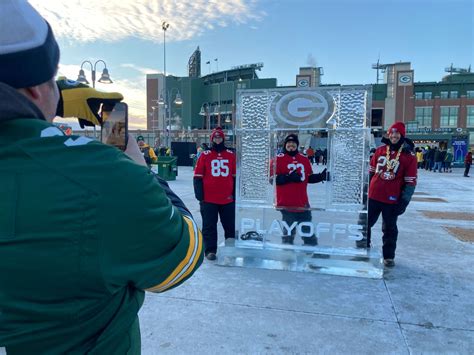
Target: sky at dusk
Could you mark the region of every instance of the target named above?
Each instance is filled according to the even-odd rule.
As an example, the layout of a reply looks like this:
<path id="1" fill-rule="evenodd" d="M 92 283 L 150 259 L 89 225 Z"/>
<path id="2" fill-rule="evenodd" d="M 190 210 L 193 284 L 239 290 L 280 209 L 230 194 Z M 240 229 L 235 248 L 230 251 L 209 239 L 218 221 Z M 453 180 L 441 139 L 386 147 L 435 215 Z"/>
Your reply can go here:
<path id="1" fill-rule="evenodd" d="M 170 25 L 166 33 L 166 70 L 169 75 L 186 76 L 188 58 L 198 45 L 202 53 L 202 74 L 227 69 L 237 65 L 264 62 L 264 67 L 258 74 L 260 78 L 277 78 L 278 85 L 293 85 L 300 66 L 321 66 L 324 70 L 323 83 L 358 84 L 375 83 L 376 73 L 370 66 L 380 58 L 381 63 L 410 61 L 415 72 L 415 81 L 439 81 L 445 74 L 443 69 L 452 63 L 457 67 L 466 68 L 473 64 L 474 18 L 474 1 L 468 0 L 231 0 L 212 1 L 200 0 L 87 0 L 29 0 L 51 24 L 61 48 L 60 74 L 76 80 L 82 61 L 104 60 L 114 83 L 109 85 L 97 83 L 96 87 L 100 90 L 121 92 L 130 105 L 131 128 L 144 128 L 146 124 L 146 103 L 145 78 L 147 73 L 156 73 L 164 71 L 162 21 L 167 21 Z M 97 63 L 99 75 L 104 65 Z M 87 75 L 90 79 L 89 66 L 84 66 Z M 211 65 L 204 64 L 209 60 Z"/>

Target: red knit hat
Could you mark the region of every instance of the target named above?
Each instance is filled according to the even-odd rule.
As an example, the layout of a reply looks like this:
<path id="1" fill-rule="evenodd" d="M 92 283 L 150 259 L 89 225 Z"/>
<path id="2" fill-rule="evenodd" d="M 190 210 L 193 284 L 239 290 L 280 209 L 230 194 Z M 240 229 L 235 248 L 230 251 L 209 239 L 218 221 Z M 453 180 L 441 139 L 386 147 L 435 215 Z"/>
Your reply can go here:
<path id="1" fill-rule="evenodd" d="M 388 130 L 389 135 L 393 130 L 394 130 L 398 132 L 403 136 L 407 135 L 406 134 L 406 130 L 405 125 L 403 122 L 395 122 Z"/>
<path id="2" fill-rule="evenodd" d="M 221 127 L 216 127 L 212 132 L 210 137 L 211 141 L 212 142 L 215 137 L 221 137 L 224 141 L 225 139 L 225 135 Z"/>

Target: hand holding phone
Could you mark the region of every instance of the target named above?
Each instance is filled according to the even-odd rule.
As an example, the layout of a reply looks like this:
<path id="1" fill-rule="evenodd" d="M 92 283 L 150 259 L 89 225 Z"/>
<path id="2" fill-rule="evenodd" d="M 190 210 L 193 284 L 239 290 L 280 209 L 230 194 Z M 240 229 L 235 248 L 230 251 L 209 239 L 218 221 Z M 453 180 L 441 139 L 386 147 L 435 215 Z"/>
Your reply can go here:
<path id="1" fill-rule="evenodd" d="M 129 139 L 127 143 L 127 147 L 124 153 L 137 163 L 144 166 L 148 166 L 145 161 L 144 156 L 139 147 L 136 140 L 134 139 Z"/>
<path id="2" fill-rule="evenodd" d="M 123 102 L 119 102 L 114 105 L 112 111 L 108 111 L 102 110 L 102 121 L 103 123 L 101 133 L 101 141 L 106 144 L 115 146 L 123 151 L 125 151 L 127 147 L 128 137 L 128 108 L 127 104 Z"/>

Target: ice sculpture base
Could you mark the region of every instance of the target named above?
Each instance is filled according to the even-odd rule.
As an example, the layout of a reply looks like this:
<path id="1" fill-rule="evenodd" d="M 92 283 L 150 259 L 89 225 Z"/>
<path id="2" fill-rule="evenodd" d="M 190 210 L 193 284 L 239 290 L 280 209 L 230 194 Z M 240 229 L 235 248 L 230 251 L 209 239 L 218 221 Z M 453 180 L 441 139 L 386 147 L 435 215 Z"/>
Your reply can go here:
<path id="1" fill-rule="evenodd" d="M 218 252 L 217 264 L 223 266 L 234 266 L 241 267 L 304 272 L 310 272 L 335 275 L 379 279 L 383 277 L 383 267 L 380 254 L 372 249 L 337 249 L 318 247 L 312 247 L 311 251 L 307 250 L 287 250 L 267 248 L 261 249 L 237 247 L 230 242 L 220 246 Z"/>

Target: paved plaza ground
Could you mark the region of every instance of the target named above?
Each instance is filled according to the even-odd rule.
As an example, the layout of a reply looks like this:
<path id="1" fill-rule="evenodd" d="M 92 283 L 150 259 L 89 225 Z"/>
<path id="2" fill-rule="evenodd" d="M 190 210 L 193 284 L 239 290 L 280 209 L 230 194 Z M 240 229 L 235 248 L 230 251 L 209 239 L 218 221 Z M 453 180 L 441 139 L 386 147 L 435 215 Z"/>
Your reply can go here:
<path id="1" fill-rule="evenodd" d="M 464 179 L 461 169 L 454 169 L 452 174 L 444 174 L 421 171 L 415 196 L 407 211 L 399 220 L 399 240 L 395 268 L 386 271 L 383 280 L 270 270 L 218 266 L 206 260 L 193 278 L 180 287 L 164 294 L 148 294 L 140 314 L 143 354 L 256 354 L 313 354 L 317 353 L 338 354 L 379 354 L 383 353 L 406 354 L 429 354 L 433 353 L 474 354 L 474 244 L 457 239 L 453 234 L 470 236 L 474 230 L 474 177 Z M 185 202 L 201 225 L 198 203 L 194 198 L 192 186 L 192 170 L 188 167 L 179 167 L 179 177 L 169 184 Z M 374 228 L 374 238 L 381 238 L 380 222 Z"/>

